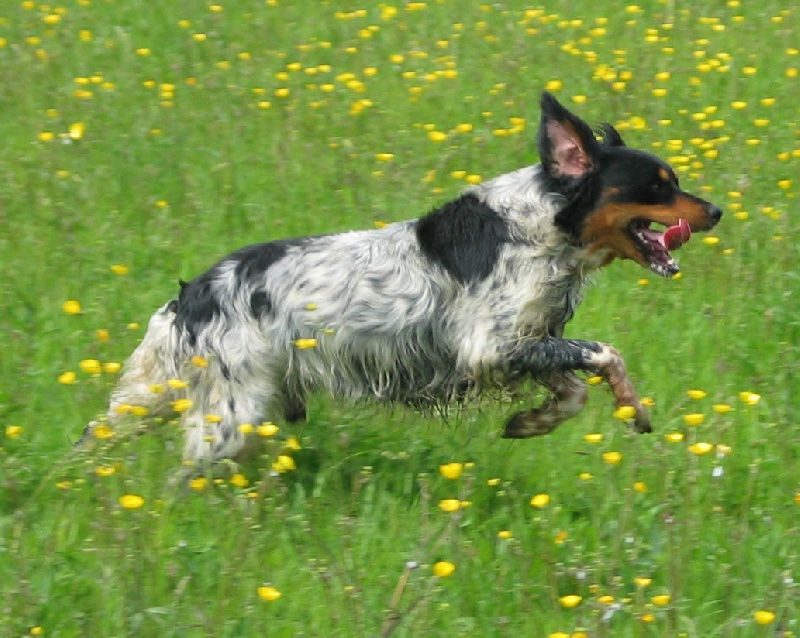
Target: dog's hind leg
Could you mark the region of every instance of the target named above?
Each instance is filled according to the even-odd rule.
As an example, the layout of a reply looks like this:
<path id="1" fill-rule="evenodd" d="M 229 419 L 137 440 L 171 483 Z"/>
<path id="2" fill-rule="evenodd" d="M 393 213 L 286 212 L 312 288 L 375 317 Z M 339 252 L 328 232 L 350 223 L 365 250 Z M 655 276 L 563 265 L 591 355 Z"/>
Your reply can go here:
<path id="1" fill-rule="evenodd" d="M 118 425 L 126 415 L 139 413 L 149 416 L 168 416 L 171 412 L 171 401 L 173 397 L 166 384 L 167 380 L 176 376 L 174 353 L 175 330 L 174 325 L 174 303 L 170 302 L 157 311 L 150 319 L 146 333 L 142 341 L 125 363 L 122 376 L 112 394 L 106 416 L 108 424 L 112 426 Z M 91 421 L 85 428 L 76 445 L 81 445 L 91 438 L 100 421 Z"/>
<path id="2" fill-rule="evenodd" d="M 217 358 L 209 361 L 208 368 L 196 370 L 187 378 L 189 385 L 186 389 L 186 397 L 190 402 L 190 406 L 182 415 L 182 425 L 185 431 L 184 461 L 189 462 L 212 462 L 227 458 L 238 459 L 246 452 L 253 452 L 258 448 L 256 435 L 249 441 L 241 426 L 248 424 L 256 428 L 265 418 L 282 419 L 287 409 L 287 402 L 282 385 L 226 366 Z M 290 406 L 297 412 L 296 417 L 301 417 L 303 412 L 302 402 Z"/>
<path id="3" fill-rule="evenodd" d="M 587 390 L 584 382 L 573 373 L 551 374 L 543 383 L 551 393 L 542 405 L 536 408 L 519 412 L 512 417 L 506 427 L 503 436 L 507 438 L 527 438 L 546 434 L 554 430 L 559 424 L 580 412 L 587 400 Z"/>

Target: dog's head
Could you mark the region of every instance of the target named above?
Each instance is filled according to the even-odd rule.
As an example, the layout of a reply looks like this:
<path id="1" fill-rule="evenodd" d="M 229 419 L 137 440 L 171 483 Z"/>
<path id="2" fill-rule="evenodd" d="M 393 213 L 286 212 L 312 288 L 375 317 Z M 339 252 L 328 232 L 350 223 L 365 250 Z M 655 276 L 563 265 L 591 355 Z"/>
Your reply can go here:
<path id="1" fill-rule="evenodd" d="M 671 166 L 650 153 L 626 147 L 619 134 L 609 123 L 602 126 L 599 141 L 590 126 L 563 106 L 550 93 L 544 93 L 541 100 L 542 112 L 538 141 L 539 155 L 551 189 L 564 195 L 568 204 L 556 215 L 556 224 L 604 265 L 616 258 L 632 260 L 662 276 L 671 277 L 680 270 L 670 253 L 686 242 L 694 231 L 711 229 L 719 222 L 722 212 L 720 208 L 681 189 L 676 175 Z M 664 226 L 663 230 L 654 229 L 653 224 Z"/>

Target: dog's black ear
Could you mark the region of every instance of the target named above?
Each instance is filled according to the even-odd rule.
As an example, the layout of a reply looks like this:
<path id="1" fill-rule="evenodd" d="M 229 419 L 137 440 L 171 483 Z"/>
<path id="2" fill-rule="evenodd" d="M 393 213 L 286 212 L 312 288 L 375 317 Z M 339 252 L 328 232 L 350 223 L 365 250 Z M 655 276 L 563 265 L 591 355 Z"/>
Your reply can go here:
<path id="1" fill-rule="evenodd" d="M 616 147 L 624 147 L 625 143 L 617 130 L 610 124 L 606 122 L 601 125 L 600 132 L 605 146 Z"/>
<path id="2" fill-rule="evenodd" d="M 541 101 L 541 121 L 538 136 L 538 148 L 540 159 L 548 173 L 555 178 L 580 178 L 590 171 L 596 162 L 600 147 L 590 126 L 559 103 L 552 94 L 544 91 Z"/>

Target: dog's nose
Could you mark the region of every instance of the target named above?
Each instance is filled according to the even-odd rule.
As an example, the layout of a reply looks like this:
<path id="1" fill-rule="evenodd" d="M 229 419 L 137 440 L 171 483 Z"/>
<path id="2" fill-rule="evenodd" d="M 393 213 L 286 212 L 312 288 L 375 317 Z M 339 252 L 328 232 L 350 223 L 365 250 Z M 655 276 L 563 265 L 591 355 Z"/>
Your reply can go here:
<path id="1" fill-rule="evenodd" d="M 722 209 L 715 205 L 709 204 L 706 211 L 707 215 L 712 219 L 715 224 L 721 219 L 723 213 Z"/>

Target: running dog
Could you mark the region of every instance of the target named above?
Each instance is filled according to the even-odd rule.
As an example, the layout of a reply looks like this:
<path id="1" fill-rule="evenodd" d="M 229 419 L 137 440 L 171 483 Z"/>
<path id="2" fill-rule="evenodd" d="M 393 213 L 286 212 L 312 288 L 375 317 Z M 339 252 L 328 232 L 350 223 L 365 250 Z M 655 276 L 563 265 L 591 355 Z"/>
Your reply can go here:
<path id="1" fill-rule="evenodd" d="M 652 429 L 619 353 L 605 343 L 563 338 L 564 328 L 578 306 L 587 275 L 617 259 L 630 259 L 662 277 L 673 277 L 680 269 L 670 253 L 688 240 L 694 231 L 711 229 L 721 220 L 721 208 L 681 189 L 674 169 L 650 153 L 627 147 L 613 126 L 605 123 L 597 132 L 548 93 L 543 93 L 538 144 L 540 163 L 485 181 L 423 217 L 377 229 L 275 241 L 241 248 L 180 288 L 179 294 L 153 314 L 143 340 L 126 363 L 106 417 L 112 427 L 131 411 L 164 417 L 179 411 L 186 437 L 184 457 L 193 461 L 235 457 L 245 446 L 244 424 L 303 420 L 308 393 L 323 388 L 337 397 L 442 406 L 497 383 L 508 386 L 529 377 L 549 391 L 542 405 L 515 414 L 504 427 L 505 438 L 524 438 L 547 433 L 580 411 L 586 400 L 586 387 L 577 371 L 602 375 L 614 394 L 616 405 L 633 407 L 632 428 L 641 433 Z M 83 435 L 88 437 L 98 422 L 91 422 Z"/>

